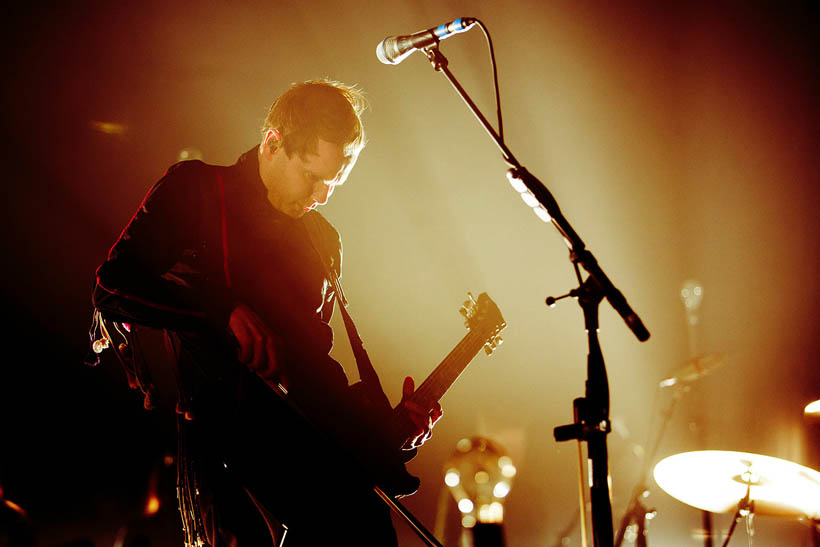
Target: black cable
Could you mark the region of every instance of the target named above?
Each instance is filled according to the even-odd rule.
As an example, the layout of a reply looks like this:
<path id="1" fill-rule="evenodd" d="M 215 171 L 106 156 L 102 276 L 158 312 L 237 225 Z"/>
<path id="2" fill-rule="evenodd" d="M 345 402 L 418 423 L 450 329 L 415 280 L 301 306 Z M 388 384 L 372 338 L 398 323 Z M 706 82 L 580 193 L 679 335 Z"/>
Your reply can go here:
<path id="1" fill-rule="evenodd" d="M 497 66 L 492 41 L 488 30 L 481 20 L 476 19 L 476 23 L 481 29 L 487 41 L 489 49 L 493 74 L 494 87 L 496 102 L 498 133 L 501 143 L 504 143 L 503 123 L 502 118 L 500 98 L 497 71 Z"/>

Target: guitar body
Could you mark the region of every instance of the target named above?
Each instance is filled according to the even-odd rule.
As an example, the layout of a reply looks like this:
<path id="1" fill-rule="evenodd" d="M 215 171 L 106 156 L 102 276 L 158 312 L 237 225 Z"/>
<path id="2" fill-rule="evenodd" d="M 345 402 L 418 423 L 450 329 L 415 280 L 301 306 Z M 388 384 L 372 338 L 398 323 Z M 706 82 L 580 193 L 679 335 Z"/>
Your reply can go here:
<path id="1" fill-rule="evenodd" d="M 385 401 L 374 403 L 367 394 L 364 385 L 360 382 L 351 387 L 358 404 L 354 414 L 362 417 L 361 423 L 366 432 L 368 441 L 354 449 L 355 455 L 380 487 L 391 496 L 400 497 L 411 495 L 417 491 L 420 485 L 420 480 L 408 472 L 405 464 L 416 455 L 417 449 L 407 450 L 400 449 L 403 443 L 400 430 L 394 427 L 396 416 L 404 413 L 404 419 L 411 421 L 401 405 L 392 410 Z"/>

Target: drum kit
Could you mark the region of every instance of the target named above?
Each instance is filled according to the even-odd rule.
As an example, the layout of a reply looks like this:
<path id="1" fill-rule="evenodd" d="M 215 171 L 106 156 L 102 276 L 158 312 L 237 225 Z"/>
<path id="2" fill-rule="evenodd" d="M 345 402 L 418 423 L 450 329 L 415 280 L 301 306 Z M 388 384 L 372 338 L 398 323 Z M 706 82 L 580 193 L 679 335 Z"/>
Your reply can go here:
<path id="1" fill-rule="evenodd" d="M 680 502 L 703 511 L 705 545 L 712 546 L 711 513 L 734 514 L 722 546 L 727 547 L 739 521 L 745 521 L 747 541 L 751 547 L 755 533 L 754 516 L 766 516 L 800 520 L 812 528 L 812 546 L 820 547 L 820 471 L 787 460 L 753 453 L 721 450 L 701 450 L 679 453 L 663 458 L 654 467 L 652 474 L 657 485 L 668 494 Z M 642 480 L 635 489 L 616 534 L 614 546 L 619 547 L 628 534 L 638 547 L 644 547 L 648 544 L 646 524 L 657 513 L 643 505 L 643 499 L 649 495 L 647 466 Z M 645 463 L 654 461 L 663 431 L 682 392 L 678 392 L 664 414 L 666 419 Z M 820 421 L 820 407 L 816 419 L 806 408 L 807 421 Z M 705 361 L 714 364 L 718 358 L 711 354 Z"/>
<path id="2" fill-rule="evenodd" d="M 722 543 L 723 547 L 728 545 L 738 523 L 745 522 L 747 539 L 751 547 L 754 535 L 754 516 L 768 516 L 799 520 L 809 525 L 812 533 L 812 545 L 820 547 L 820 472 L 788 460 L 753 453 L 719 450 L 700 450 L 675 454 L 662 459 L 655 465 L 652 474 L 657 485 L 668 494 L 680 502 L 703 511 L 705 545 L 712 546 L 711 513 L 733 514 L 731 524 Z M 662 414 L 664 419 L 645 465 L 653 461 L 674 408 L 688 388 L 681 385 L 706 375 L 725 362 L 725 357 L 717 352 L 691 358 L 673 375 L 660 382 L 660 389 L 675 385 L 676 389 L 668 408 Z M 632 533 L 637 546 L 643 547 L 647 545 L 645 525 L 655 514 L 654 509 L 647 509 L 642 502 L 649 492 L 647 487 L 649 471 L 648 465 L 644 470 L 642 480 L 635 490 L 616 536 L 615 545 L 620 546 L 629 525 L 637 525 L 637 534 Z M 699 322 L 697 312 L 703 292 L 699 283 L 690 279 L 681 288 L 681 297 L 686 309 L 689 329 L 690 354 L 697 355 L 696 327 Z M 806 421 L 820 423 L 820 400 L 806 407 L 804 414 Z"/>

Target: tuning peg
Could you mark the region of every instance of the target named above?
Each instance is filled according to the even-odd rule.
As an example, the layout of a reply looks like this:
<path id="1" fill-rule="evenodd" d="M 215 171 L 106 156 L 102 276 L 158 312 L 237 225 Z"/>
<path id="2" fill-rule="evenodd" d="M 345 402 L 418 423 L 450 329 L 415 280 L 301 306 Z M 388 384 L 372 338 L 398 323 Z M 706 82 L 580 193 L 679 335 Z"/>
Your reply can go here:
<path id="1" fill-rule="evenodd" d="M 476 310 L 477 304 L 473 297 L 472 293 L 468 293 L 468 300 L 464 301 L 462 306 L 458 311 L 464 316 L 466 320 L 472 319 L 474 315 Z"/>
<path id="2" fill-rule="evenodd" d="M 500 336 L 494 336 L 489 339 L 483 346 L 484 350 L 487 355 L 491 355 L 497 347 L 501 345 L 504 342 Z"/>

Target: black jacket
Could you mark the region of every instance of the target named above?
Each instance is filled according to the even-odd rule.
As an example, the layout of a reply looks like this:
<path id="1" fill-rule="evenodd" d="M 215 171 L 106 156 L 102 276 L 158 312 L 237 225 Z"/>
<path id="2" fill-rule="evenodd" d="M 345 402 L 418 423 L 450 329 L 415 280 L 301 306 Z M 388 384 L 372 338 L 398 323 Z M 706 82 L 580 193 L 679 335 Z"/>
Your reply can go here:
<path id="1" fill-rule="evenodd" d="M 333 307 L 333 293 L 316 252 L 307 235 L 303 219 L 291 219 L 271 206 L 258 172 L 257 147 L 240 156 L 236 164 L 228 167 L 208 165 L 199 161 L 186 161 L 173 165 L 153 187 L 97 271 L 97 282 L 93 296 L 94 307 L 108 320 L 176 331 L 196 332 L 213 341 L 226 341 L 228 320 L 232 310 L 239 301 L 251 307 L 281 338 L 284 371 L 294 400 L 309 407 L 338 398 L 344 399 L 348 383 L 342 367 L 328 355 L 334 339 L 329 323 Z M 321 229 L 321 253 L 340 275 L 342 249 L 337 231 L 316 211 L 308 213 Z"/>

